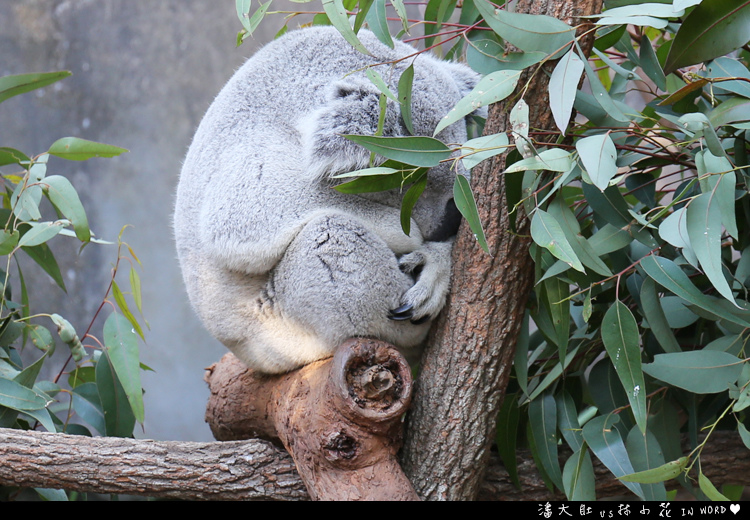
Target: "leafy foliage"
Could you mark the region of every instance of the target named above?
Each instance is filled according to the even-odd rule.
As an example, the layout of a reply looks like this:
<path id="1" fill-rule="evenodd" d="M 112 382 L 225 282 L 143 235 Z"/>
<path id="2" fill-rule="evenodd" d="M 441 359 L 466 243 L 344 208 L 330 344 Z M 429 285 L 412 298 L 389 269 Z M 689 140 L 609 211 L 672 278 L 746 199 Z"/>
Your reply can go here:
<path id="1" fill-rule="evenodd" d="M 736 430 L 750 450 L 747 425 L 750 400 L 750 353 L 746 347 L 750 325 L 750 168 L 747 145 L 750 122 L 750 29 L 750 0 L 605 1 L 605 11 L 580 30 L 554 18 L 515 13 L 501 2 L 429 0 L 422 20 L 408 20 L 400 2 L 391 2 L 396 19 L 402 22 L 400 37 L 419 42 L 451 59 L 463 56 L 485 79 L 455 107 L 437 130 L 464 117 L 478 107 L 505 100 L 509 109 L 521 101 L 528 85 L 520 72 L 551 73 L 549 102 L 557 130 L 528 128 L 528 112 L 518 111 L 512 132 L 474 138 L 460 147 L 447 147 L 431 138 L 350 137 L 392 161 L 353 173 L 361 190 L 390 189 L 417 181 L 419 169 L 441 161 L 462 161 L 468 169 L 493 156 L 506 153 L 504 176 L 520 180 L 521 189 L 508 191 L 512 213 L 522 208 L 531 216 L 532 255 L 537 281 L 527 314 L 533 324 L 520 340 L 515 361 L 515 377 L 498 422 L 498 448 L 514 478 L 514 450 L 526 437 L 545 480 L 572 499 L 594 499 L 593 454 L 636 495 L 644 499 L 666 500 L 665 480 L 676 479 L 700 498 L 724 498 L 700 470 L 700 453 L 716 428 Z M 393 39 L 386 28 L 387 9 L 384 1 L 334 0 L 312 23 L 332 23 L 353 42 L 364 23 L 388 46 Z M 456 186 L 478 240 L 484 240 L 465 177 Z M 596 31 L 594 56 L 588 60 L 578 45 L 578 37 Z M 557 448 L 564 441 L 574 452 L 562 469 L 558 464 Z M 685 456 L 679 448 L 679 436 L 686 433 L 694 449 Z M 697 479 L 687 474 L 697 466 Z"/>
<path id="2" fill-rule="evenodd" d="M 11 148 L 0 148 L 0 165 L 10 172 L 2 175 L 5 187 L 0 208 L 0 255 L 6 259 L 0 274 L 0 427 L 26 429 L 43 428 L 48 431 L 90 436 L 94 433 L 111 436 L 131 437 L 136 424 L 144 421 L 138 342 L 143 333 L 115 279 L 123 260 L 130 263 L 130 293 L 137 307 L 141 311 L 140 279 L 133 263 L 141 264 L 133 251 L 118 237 L 116 259 L 109 288 L 85 332 L 80 336 L 67 319 L 50 308 L 33 315 L 31 309 L 44 302 L 29 302 L 27 284 L 18 255 L 26 255 L 52 277 L 62 291 L 66 290 L 59 266 L 47 242 L 60 235 L 79 241 L 81 249 L 91 243 L 112 244 L 93 237 L 84 208 L 74 187 L 66 177 L 47 174 L 49 156 L 55 156 L 69 160 L 82 161 L 97 157 L 114 157 L 128 150 L 74 137 L 66 137 L 53 142 L 46 152 L 32 156 Z M 44 87 L 70 75 L 63 71 L 40 74 L 24 74 L 0 78 L 0 102 L 13 96 Z M 59 342 L 71 350 L 66 362 L 59 368 L 49 360 Z M 96 337 L 93 332 L 98 317 L 108 306 L 112 311 L 103 326 L 103 336 Z M 38 494 L 45 499 L 66 500 L 67 496 L 64 491 L 38 489 Z M 39 376 L 44 364 L 60 371 L 50 380 L 41 380 Z M 2 496 L 13 496 L 14 491 L 5 489 Z M 56 220 L 44 220 L 49 213 L 57 216 Z M 51 203 L 47 209 L 43 207 L 45 197 Z"/>

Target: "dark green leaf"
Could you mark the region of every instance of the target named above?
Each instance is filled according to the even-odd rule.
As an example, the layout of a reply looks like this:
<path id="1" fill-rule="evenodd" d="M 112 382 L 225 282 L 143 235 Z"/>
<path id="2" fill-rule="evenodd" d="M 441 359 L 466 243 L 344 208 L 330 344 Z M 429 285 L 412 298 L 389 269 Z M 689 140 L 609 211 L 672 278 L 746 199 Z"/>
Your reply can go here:
<path id="1" fill-rule="evenodd" d="M 680 352 L 681 349 L 668 322 L 659 300 L 656 290 L 655 281 L 651 278 L 646 278 L 641 287 L 640 298 L 640 302 L 643 309 L 643 315 L 646 319 L 651 330 L 657 340 L 665 352 Z"/>
<path id="2" fill-rule="evenodd" d="M 676 35 L 667 58 L 664 70 L 667 74 L 672 72 L 679 68 L 710 60 L 728 53 L 747 43 L 750 32 L 750 0 L 711 0 L 702 2 L 686 17 Z"/>
<path id="3" fill-rule="evenodd" d="M 634 427 L 629 433 L 626 440 L 626 445 L 629 457 L 633 466 L 636 471 L 644 471 L 653 470 L 660 467 L 664 464 L 665 460 L 657 439 L 650 431 L 642 432 L 637 428 Z M 642 486 L 646 500 L 658 501 L 662 501 L 666 500 L 666 489 L 663 483 L 659 482 L 644 483 L 642 480 L 637 480 Z"/>
<path id="4" fill-rule="evenodd" d="M 567 498 L 573 501 L 592 501 L 596 499 L 595 488 L 595 477 L 591 457 L 587 448 L 583 448 L 572 454 L 565 464 L 562 477 Z"/>
<path id="5" fill-rule="evenodd" d="M 640 46 L 640 56 L 641 66 L 644 72 L 656 85 L 661 91 L 666 91 L 666 78 L 650 41 L 646 35 L 644 34 L 641 39 Z"/>
<path id="6" fill-rule="evenodd" d="M 126 437 L 132 436 L 135 420 L 131 406 L 115 371 L 106 354 L 99 358 L 96 368 L 96 385 L 104 416 L 104 426 L 107 436 Z M 75 390 L 81 390 L 80 386 Z"/>
<path id="7" fill-rule="evenodd" d="M 529 403 L 529 423 L 539 459 L 545 471 L 552 481 L 559 489 L 563 489 L 562 475 L 558 459 L 557 416 L 557 410 L 554 398 L 551 394 L 545 394 Z"/>
<path id="8" fill-rule="evenodd" d="M 686 352 L 661 354 L 654 356 L 654 362 L 643 366 L 643 371 L 656 379 L 697 394 L 709 394 L 727 391 L 730 384 L 736 382 L 742 370 L 743 362 L 733 355 L 726 352 L 710 350 L 698 350 Z"/>
<path id="9" fill-rule="evenodd" d="M 438 165 L 441 161 L 449 158 L 452 152 L 447 146 L 437 139 L 422 136 L 412 137 L 387 137 L 352 135 L 343 135 L 349 140 L 356 143 L 373 152 L 390 159 L 421 167 L 433 167 Z"/>
<path id="10" fill-rule="evenodd" d="M 385 0 L 374 0 L 373 6 L 369 10 L 366 16 L 366 20 L 370 29 L 380 41 L 392 49 L 394 44 L 389 31 L 386 16 L 386 5 Z"/>
<path id="11" fill-rule="evenodd" d="M 398 100 L 401 104 L 400 108 L 403 121 L 409 133 L 413 135 L 414 131 L 412 123 L 411 104 L 413 78 L 414 76 L 414 69 L 412 64 L 400 76 L 398 84 Z"/>
<path id="12" fill-rule="evenodd" d="M 468 181 L 465 176 L 459 174 L 456 177 L 454 185 L 454 199 L 456 206 L 467 221 L 475 237 L 484 251 L 489 254 L 489 251 L 486 239 L 478 213 L 475 200 Z"/>
<path id="13" fill-rule="evenodd" d="M 564 390 L 556 396 L 557 411 L 558 423 L 560 431 L 571 449 L 576 452 L 582 449 L 583 445 L 583 440 L 582 433 L 574 400 L 566 390 Z"/>
<path id="14" fill-rule="evenodd" d="M 0 147 L 0 166 L 4 166 L 10 164 L 16 164 L 21 165 L 21 163 L 26 162 L 28 163 L 31 160 L 25 154 L 19 151 L 12 148 L 4 147 Z"/>
<path id="15" fill-rule="evenodd" d="M 504 466 L 508 472 L 508 476 L 516 487 L 520 489 L 521 485 L 518 475 L 518 471 L 516 457 L 517 435 L 520 415 L 516 395 L 509 394 L 505 396 L 497 418 L 496 437 L 496 442 L 499 454 Z"/>
<path id="16" fill-rule="evenodd" d="M 47 406 L 47 401 L 44 396 L 30 389 L 18 382 L 11 380 L 0 378 L 0 406 L 4 406 L 19 411 L 27 411 L 43 409 Z"/>
<path id="17" fill-rule="evenodd" d="M 64 216 L 70 220 L 73 225 L 76 235 L 81 242 L 88 242 L 91 237 L 89 226 L 85 211 L 78 195 L 75 189 L 67 178 L 58 175 L 46 176 L 42 183 L 46 186 L 46 193 L 50 201 Z"/>
<path id="18" fill-rule="evenodd" d="M 58 265 L 47 243 L 32 247 L 26 247 L 22 248 L 24 252 L 50 275 L 60 288 L 64 291 L 66 291 L 65 285 Z"/>
<path id="19" fill-rule="evenodd" d="M 637 423 L 641 431 L 645 433 L 647 412 L 645 394 L 645 383 L 641 366 L 638 325 L 630 310 L 618 299 L 609 309 L 603 318 L 601 330 L 602 339 L 610 359 L 624 388 Z"/>
<path id="20" fill-rule="evenodd" d="M 106 435 L 105 413 L 102 409 L 102 403 L 98 393 L 102 390 L 97 390 L 97 384 L 93 382 L 86 382 L 75 387 L 72 394 L 73 408 L 81 419 L 87 423 L 102 435 Z M 105 390 L 105 394 L 111 391 L 112 390 Z M 106 359 L 103 355 L 101 359 Z"/>
<path id="21" fill-rule="evenodd" d="M 427 183 L 427 175 L 425 172 L 407 191 L 402 200 L 401 211 L 400 217 L 402 229 L 406 235 L 410 234 L 411 215 L 414 206 L 426 187 Z"/>

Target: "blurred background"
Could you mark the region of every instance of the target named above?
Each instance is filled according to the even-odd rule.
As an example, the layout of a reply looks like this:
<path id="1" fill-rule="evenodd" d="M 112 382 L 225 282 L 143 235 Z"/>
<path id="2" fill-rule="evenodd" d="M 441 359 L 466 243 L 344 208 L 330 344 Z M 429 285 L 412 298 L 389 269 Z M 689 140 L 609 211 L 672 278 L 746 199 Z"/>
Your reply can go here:
<path id="1" fill-rule="evenodd" d="M 203 416 L 208 392 L 203 380 L 204 368 L 217 361 L 227 350 L 206 333 L 189 306 L 175 252 L 171 222 L 175 190 L 182 161 L 193 134 L 209 104 L 230 76 L 260 45 L 272 39 L 284 22 L 280 14 L 267 21 L 238 49 L 234 38 L 241 28 L 233 1 L 177 0 L 0 0 L 0 75 L 69 70 L 74 75 L 44 89 L 14 97 L 0 105 L 0 146 L 14 147 L 30 155 L 44 152 L 59 137 L 73 136 L 123 147 L 130 152 L 115 158 L 73 162 L 50 157 L 48 173 L 66 175 L 80 193 L 91 227 L 98 237 L 115 242 L 123 226 L 130 225 L 123 237 L 140 259 L 144 314 L 151 327 L 145 331 L 146 345 L 141 344 L 141 360 L 156 372 L 142 372 L 146 413 L 144 430 L 138 429 L 138 437 L 171 440 L 212 440 Z M 102 301 L 116 257 L 116 246 L 90 244 L 79 254 L 77 241 L 61 236 L 51 242 L 67 287 L 67 295 L 35 264 L 23 268 L 35 312 L 60 312 L 82 334 Z M 58 371 L 69 352 L 59 346 L 54 358 Z M 289 3 L 290 10 L 310 7 Z M 290 30 L 305 21 L 290 21 Z M 101 334 L 102 319 L 93 332 Z M 126 265 L 123 286 L 128 287 Z"/>

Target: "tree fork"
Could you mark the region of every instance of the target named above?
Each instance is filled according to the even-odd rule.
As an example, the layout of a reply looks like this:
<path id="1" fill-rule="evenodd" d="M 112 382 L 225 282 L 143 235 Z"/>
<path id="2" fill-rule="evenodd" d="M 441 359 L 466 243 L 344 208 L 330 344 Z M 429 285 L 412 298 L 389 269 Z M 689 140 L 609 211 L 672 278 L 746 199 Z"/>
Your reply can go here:
<path id="1" fill-rule="evenodd" d="M 431 500 L 469 500 L 476 499 L 488 460 L 495 429 L 495 421 L 507 385 L 527 299 L 534 280 L 534 267 L 528 256 L 530 243 L 529 222 L 520 207 L 516 219 L 517 234 L 510 233 L 504 181 L 501 175 L 505 168 L 504 154 L 484 162 L 472 171 L 472 186 L 491 255 L 484 253 L 465 222 L 461 225 L 453 252 L 452 288 L 446 306 L 431 332 L 416 388 L 413 407 L 408 416 L 407 432 L 402 457 L 403 466 L 419 496 Z M 518 0 L 515 12 L 554 16 L 574 25 L 580 17 L 600 12 L 603 0 L 583 0 L 576 2 L 561 0 Z M 532 77 L 524 97 L 530 108 L 531 126 L 545 130 L 555 129 L 547 97 L 548 75 L 541 71 Z M 510 107 L 498 103 L 491 107 L 484 133 L 488 135 L 510 130 L 507 116 Z M 593 43 L 593 33 L 579 43 L 587 54 Z M 529 79 L 528 73 L 523 73 L 519 84 L 524 85 Z"/>

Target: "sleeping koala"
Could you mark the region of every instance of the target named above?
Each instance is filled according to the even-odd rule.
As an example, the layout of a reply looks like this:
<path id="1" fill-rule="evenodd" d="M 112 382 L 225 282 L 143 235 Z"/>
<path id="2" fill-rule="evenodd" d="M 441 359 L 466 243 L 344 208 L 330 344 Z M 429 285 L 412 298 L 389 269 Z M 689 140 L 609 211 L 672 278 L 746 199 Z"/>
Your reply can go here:
<path id="1" fill-rule="evenodd" d="M 372 57 L 354 50 L 332 26 L 295 30 L 259 50 L 231 79 L 208 110 L 188 151 L 179 181 L 174 222 L 178 254 L 191 303 L 210 332 L 250 368 L 267 373 L 281 373 L 332 355 L 337 347 L 349 337 L 366 336 L 388 341 L 413 358 L 429 330 L 430 322 L 443 307 L 449 286 L 451 247 L 460 217 L 452 198 L 455 169 L 451 160 L 429 171 L 427 187 L 413 210 L 410 235 L 403 233 L 400 222 L 401 190 L 355 195 L 338 193 L 330 176 L 369 166 L 370 152 L 348 140 L 342 134 L 374 135 L 378 125 L 380 93 L 365 75 L 365 68 L 373 65 L 395 93 L 400 74 L 413 62 L 412 118 L 415 135 L 431 136 L 440 119 L 475 85 L 479 77 L 467 67 L 424 54 L 393 63 L 417 51 L 397 40 L 393 50 L 384 45 L 371 33 L 362 29 L 358 35 Z M 385 136 L 407 136 L 397 103 L 388 101 L 384 126 Z M 466 142 L 466 124 L 455 123 L 436 136 L 448 145 Z"/>

